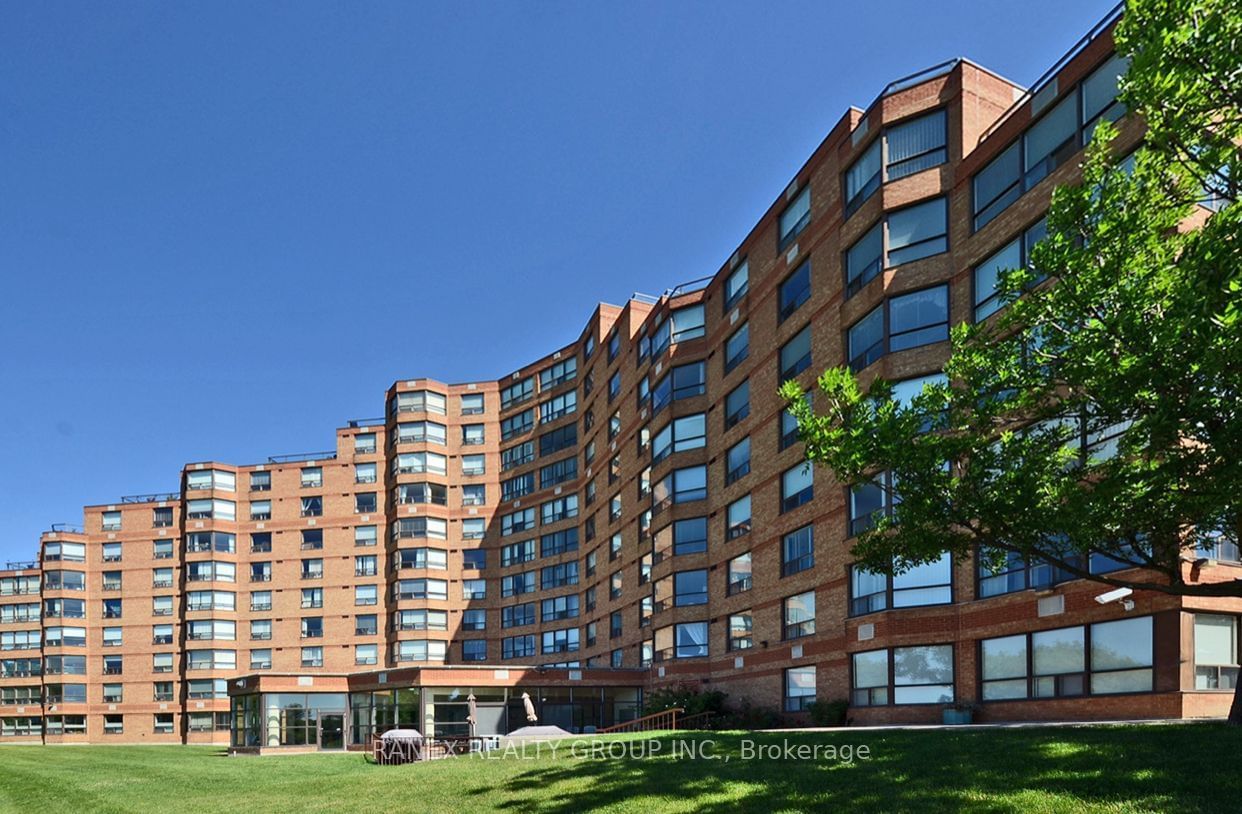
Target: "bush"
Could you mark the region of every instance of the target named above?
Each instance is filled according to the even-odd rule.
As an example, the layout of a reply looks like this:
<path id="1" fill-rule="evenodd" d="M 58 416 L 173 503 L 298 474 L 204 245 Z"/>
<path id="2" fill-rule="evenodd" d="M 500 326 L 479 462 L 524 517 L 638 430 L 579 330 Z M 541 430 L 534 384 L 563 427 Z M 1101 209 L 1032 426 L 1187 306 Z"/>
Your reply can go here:
<path id="1" fill-rule="evenodd" d="M 808 704 L 807 708 L 812 724 L 816 726 L 844 726 L 848 724 L 848 701 L 843 698 L 830 701 L 823 701 L 817 700 Z"/>
<path id="2" fill-rule="evenodd" d="M 761 707 L 753 706 L 749 699 L 743 699 L 737 707 L 728 710 L 722 715 L 713 720 L 712 728 L 723 730 L 733 729 L 742 730 L 775 729 L 783 726 L 783 720 L 780 714 L 773 710 Z"/>
<path id="3" fill-rule="evenodd" d="M 686 716 L 706 712 L 710 712 L 719 715 L 723 713 L 726 694 L 719 690 L 703 691 L 697 684 L 679 683 L 674 685 L 657 689 L 647 694 L 642 714 L 647 715 L 673 708 L 683 708 Z"/>

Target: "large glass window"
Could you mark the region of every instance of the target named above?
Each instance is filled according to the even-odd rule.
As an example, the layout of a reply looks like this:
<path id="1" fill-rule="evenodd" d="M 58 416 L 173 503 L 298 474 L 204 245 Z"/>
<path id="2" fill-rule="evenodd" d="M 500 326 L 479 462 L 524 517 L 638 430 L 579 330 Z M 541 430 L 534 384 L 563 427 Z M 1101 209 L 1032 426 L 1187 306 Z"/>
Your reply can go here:
<path id="1" fill-rule="evenodd" d="M 898 124 L 887 129 L 885 136 L 887 145 L 886 166 L 886 178 L 890 181 L 942 164 L 947 160 L 947 149 L 946 114 L 943 109 Z"/>
<path id="2" fill-rule="evenodd" d="M 813 635 L 816 629 L 815 620 L 815 595 L 813 590 L 787 598 L 782 602 L 783 638 L 788 640 Z"/>
<path id="3" fill-rule="evenodd" d="M 948 286 L 942 285 L 889 299 L 889 351 L 894 352 L 947 340 L 949 312 L 948 303 Z"/>
<path id="4" fill-rule="evenodd" d="M 1003 272 L 1020 268 L 1030 262 L 1030 251 L 1046 234 L 1046 220 L 1041 220 L 976 267 L 974 271 L 974 321 L 982 321 L 1005 305 L 1000 296 L 999 286 Z"/>
<path id="5" fill-rule="evenodd" d="M 813 496 L 813 470 L 809 463 L 799 464 L 783 473 L 781 480 L 781 513 L 789 511 L 809 502 Z"/>
<path id="6" fill-rule="evenodd" d="M 846 297 L 852 296 L 880 273 L 883 263 L 883 222 L 878 222 L 846 251 L 845 265 L 846 269 Z"/>
<path id="7" fill-rule="evenodd" d="M 743 260 L 729 275 L 726 279 L 724 287 L 724 310 L 728 310 L 738 303 L 748 290 L 748 261 Z"/>
<path id="8" fill-rule="evenodd" d="M 1223 615 L 1195 613 L 1194 621 L 1195 690 L 1235 690 L 1239 672 L 1238 649 L 1238 617 Z"/>
<path id="9" fill-rule="evenodd" d="M 785 676 L 784 685 L 784 711 L 789 712 L 799 712 L 807 709 L 808 705 L 815 700 L 816 690 L 816 669 L 813 665 L 803 667 L 787 668 L 784 672 Z"/>
<path id="10" fill-rule="evenodd" d="M 811 268 L 809 260 L 804 262 L 780 284 L 778 302 L 779 309 L 778 322 L 782 321 L 791 315 L 811 297 Z"/>
<path id="11" fill-rule="evenodd" d="M 1146 616 L 1080 626 L 1056 629 L 984 640 L 980 643 L 981 673 L 983 681 L 982 697 L 984 701 L 1023 698 L 1043 698 L 1150 691 L 1153 687 L 1153 634 L 1152 617 Z"/>
<path id="12" fill-rule="evenodd" d="M 784 250 L 805 228 L 809 222 L 811 213 L 810 186 L 805 186 L 782 212 L 779 218 L 779 250 Z"/>
<path id="13" fill-rule="evenodd" d="M 699 413 L 676 418 L 667 425 L 654 436 L 651 446 L 653 464 L 663 460 L 671 454 L 704 447 L 706 442 L 706 413 Z"/>
<path id="14" fill-rule="evenodd" d="M 890 578 L 886 575 L 869 572 L 856 565 L 851 567 L 851 614 L 861 614 L 889 608 L 913 607 L 952 603 L 952 557 L 946 552 L 933 562 L 918 565 Z"/>
<path id="15" fill-rule="evenodd" d="M 811 568 L 814 564 L 813 527 L 808 525 L 785 534 L 782 540 L 782 576 L 788 576 Z"/>
<path id="16" fill-rule="evenodd" d="M 847 170 L 845 174 L 845 217 L 851 215 L 879 188 L 881 181 L 881 160 L 882 144 L 880 139 L 875 139 L 855 162 Z"/>
<path id="17" fill-rule="evenodd" d="M 700 657 L 708 655 L 708 622 L 690 622 L 676 625 L 674 630 L 675 654 L 676 658 Z"/>
<path id="18" fill-rule="evenodd" d="M 749 380 L 743 382 L 727 394 L 725 402 L 725 430 L 729 429 L 747 417 L 750 411 L 749 394 Z"/>
<path id="19" fill-rule="evenodd" d="M 883 304 L 875 308 L 858 322 L 851 326 L 848 332 L 848 349 L 850 366 L 855 371 L 861 370 L 884 356 L 884 317 Z"/>
<path id="20" fill-rule="evenodd" d="M 852 703 L 856 706 L 870 706 L 892 704 L 931 704 L 952 702 L 954 698 L 954 673 L 952 645 L 933 645 L 896 648 L 855 653 L 852 657 Z"/>
<path id="21" fill-rule="evenodd" d="M 887 215 L 888 239 L 887 265 L 891 267 L 944 252 L 948 249 L 947 228 L 947 207 L 945 198 L 938 198 L 905 208 Z"/>
<path id="22" fill-rule="evenodd" d="M 812 362 L 811 325 L 809 324 L 781 347 L 779 355 L 780 373 L 779 377 L 782 382 L 794 377 L 811 366 Z"/>

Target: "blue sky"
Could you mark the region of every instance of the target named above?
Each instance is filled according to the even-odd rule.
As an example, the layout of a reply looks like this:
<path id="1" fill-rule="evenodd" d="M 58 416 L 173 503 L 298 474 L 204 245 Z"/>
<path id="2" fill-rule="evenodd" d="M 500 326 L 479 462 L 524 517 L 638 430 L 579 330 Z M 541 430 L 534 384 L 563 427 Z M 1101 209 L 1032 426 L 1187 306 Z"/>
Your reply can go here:
<path id="1" fill-rule="evenodd" d="M 134 493 L 175 490 L 181 464 L 208 458 L 250 464 L 269 455 L 331 448 L 334 428 L 350 418 L 381 415 L 383 389 L 394 379 L 423 375 L 454 381 L 496 377 L 575 337 L 595 304 L 714 273 L 849 105 L 866 106 L 888 81 L 954 56 L 967 56 L 1021 83 L 1030 83 L 1109 9 L 1111 0 L 1025 2 L 892 0 L 884 3 L 586 3 L 66 2 L 0 4 L 0 452 L 0 560 L 32 558 L 39 533 L 54 522 L 80 522 L 80 507 Z"/>

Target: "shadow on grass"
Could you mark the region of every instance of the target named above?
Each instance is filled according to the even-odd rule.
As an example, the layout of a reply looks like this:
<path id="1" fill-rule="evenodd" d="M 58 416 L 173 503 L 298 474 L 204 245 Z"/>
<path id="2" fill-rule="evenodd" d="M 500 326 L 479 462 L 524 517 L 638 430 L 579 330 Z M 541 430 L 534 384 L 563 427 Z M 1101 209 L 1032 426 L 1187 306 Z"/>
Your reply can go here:
<path id="1" fill-rule="evenodd" d="M 562 755 L 521 772 L 498 787 L 472 789 L 474 795 L 492 795 L 497 809 L 544 814 L 571 814 L 624 804 L 626 808 L 653 812 L 668 808 L 685 808 L 709 814 L 743 811 L 826 810 L 837 805 L 851 810 L 920 811 L 1074 811 L 1092 808 L 1172 812 L 1237 811 L 1242 797 L 1242 775 L 1229 771 L 1203 772 L 1209 758 L 1234 753 L 1242 746 L 1242 731 L 1218 725 L 1171 725 L 1167 726 L 1051 728 L 1009 730 L 798 733 L 684 733 L 680 738 L 714 741 L 716 760 L 672 758 L 674 734 L 659 735 L 661 758 L 571 759 Z M 759 744 L 869 746 L 870 758 L 852 761 L 743 758 L 744 740 Z"/>

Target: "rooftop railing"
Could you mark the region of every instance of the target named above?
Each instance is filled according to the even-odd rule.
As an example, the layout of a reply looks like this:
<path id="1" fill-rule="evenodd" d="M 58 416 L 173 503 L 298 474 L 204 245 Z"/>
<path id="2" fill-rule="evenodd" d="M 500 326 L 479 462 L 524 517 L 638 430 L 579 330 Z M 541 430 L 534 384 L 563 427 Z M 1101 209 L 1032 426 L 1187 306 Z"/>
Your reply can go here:
<path id="1" fill-rule="evenodd" d="M 276 464 L 314 461 L 323 460 L 331 460 L 337 457 L 335 451 L 324 451 L 322 452 L 314 452 L 272 456 L 267 457 L 268 463 Z"/>
<path id="2" fill-rule="evenodd" d="M 181 496 L 181 492 L 171 492 L 167 493 L 154 493 L 134 495 L 122 496 L 120 500 L 122 504 L 134 504 L 158 502 L 167 502 L 180 500 Z"/>

